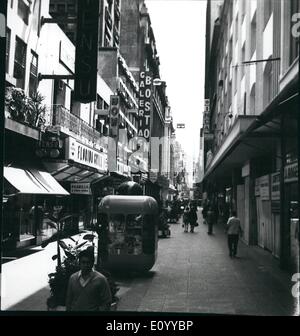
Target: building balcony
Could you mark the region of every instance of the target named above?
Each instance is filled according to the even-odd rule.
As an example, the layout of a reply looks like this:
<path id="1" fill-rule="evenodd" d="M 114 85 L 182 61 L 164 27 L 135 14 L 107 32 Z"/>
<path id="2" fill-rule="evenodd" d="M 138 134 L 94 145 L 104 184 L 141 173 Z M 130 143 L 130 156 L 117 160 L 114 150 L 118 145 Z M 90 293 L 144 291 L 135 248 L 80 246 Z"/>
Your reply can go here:
<path id="1" fill-rule="evenodd" d="M 96 149 L 106 152 L 108 144 L 108 139 L 95 129 L 86 122 L 77 116 L 71 113 L 66 108 L 61 105 L 52 105 L 52 119 L 49 126 L 53 126 L 61 132 L 69 136 L 71 136 L 85 144 Z"/>
<path id="2" fill-rule="evenodd" d="M 7 87 L 5 94 L 5 106 L 4 110 L 5 120 L 5 128 L 12 131 L 38 140 L 40 135 L 40 132 L 44 130 L 45 126 L 45 114 L 46 106 L 25 94 L 24 90 L 18 88 L 12 87 Z"/>

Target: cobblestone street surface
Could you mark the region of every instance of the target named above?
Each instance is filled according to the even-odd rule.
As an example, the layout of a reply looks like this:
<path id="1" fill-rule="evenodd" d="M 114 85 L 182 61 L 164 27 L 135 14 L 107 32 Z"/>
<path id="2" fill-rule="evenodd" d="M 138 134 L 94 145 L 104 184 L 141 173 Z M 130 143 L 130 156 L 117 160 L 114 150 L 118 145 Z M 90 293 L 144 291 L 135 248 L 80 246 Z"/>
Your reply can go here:
<path id="1" fill-rule="evenodd" d="M 228 254 L 226 235 L 220 225 L 214 227 L 214 232 L 212 236 L 207 235 L 207 225 L 202 224 L 202 217 L 198 211 L 199 226 L 195 229 L 195 233 L 184 233 L 181 223 L 171 225 L 171 238 L 159 239 L 158 257 L 155 265 L 148 276 L 129 279 L 121 279 L 120 301 L 118 305 L 118 311 L 186 312 L 224 314 L 261 315 L 294 315 L 296 310 L 296 304 L 291 292 L 292 283 L 290 275 L 280 270 L 278 263 L 268 252 L 256 247 L 250 247 L 239 241 L 238 258 L 232 260 Z"/>

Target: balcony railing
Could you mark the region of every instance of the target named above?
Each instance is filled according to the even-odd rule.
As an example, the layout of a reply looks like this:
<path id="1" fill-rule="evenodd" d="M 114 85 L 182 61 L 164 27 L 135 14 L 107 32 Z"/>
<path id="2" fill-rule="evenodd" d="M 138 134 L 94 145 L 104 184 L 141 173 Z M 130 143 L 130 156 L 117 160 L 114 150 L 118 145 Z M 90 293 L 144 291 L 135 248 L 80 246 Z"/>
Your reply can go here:
<path id="1" fill-rule="evenodd" d="M 108 139 L 82 119 L 75 115 L 74 115 L 64 107 L 61 105 L 52 105 L 52 120 L 50 123 L 51 126 L 55 126 L 59 128 L 61 132 L 69 135 L 74 137 L 84 143 L 88 145 L 97 149 L 102 149 L 106 151 L 108 144 Z"/>

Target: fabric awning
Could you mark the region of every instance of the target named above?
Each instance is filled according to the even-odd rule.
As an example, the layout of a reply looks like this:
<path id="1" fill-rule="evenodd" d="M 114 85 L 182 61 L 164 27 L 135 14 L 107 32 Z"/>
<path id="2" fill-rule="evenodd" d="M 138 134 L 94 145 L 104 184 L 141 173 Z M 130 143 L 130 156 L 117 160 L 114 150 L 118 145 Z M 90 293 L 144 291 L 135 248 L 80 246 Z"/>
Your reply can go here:
<path id="1" fill-rule="evenodd" d="M 25 194 L 37 194 L 60 195 L 70 195 L 48 172 L 41 171 L 34 169 L 30 169 L 26 170 L 18 168 L 10 167 L 4 167 L 4 176 L 7 181 L 20 193 Z"/>

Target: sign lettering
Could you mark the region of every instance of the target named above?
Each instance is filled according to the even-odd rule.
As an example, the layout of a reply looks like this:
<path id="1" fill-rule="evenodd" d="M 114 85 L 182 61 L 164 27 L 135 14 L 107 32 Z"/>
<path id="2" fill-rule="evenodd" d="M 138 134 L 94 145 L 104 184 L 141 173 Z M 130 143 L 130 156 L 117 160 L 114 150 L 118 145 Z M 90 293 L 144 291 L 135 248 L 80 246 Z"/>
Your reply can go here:
<path id="1" fill-rule="evenodd" d="M 96 168 L 103 171 L 107 170 L 107 160 L 104 154 L 86 146 L 78 142 L 74 139 L 70 137 L 66 140 L 66 149 L 67 147 L 66 154 L 66 159 L 69 159 L 79 163 L 81 163 L 91 167 Z"/>
<path id="2" fill-rule="evenodd" d="M 271 198 L 273 201 L 276 200 L 280 200 L 280 173 L 275 173 L 271 175 L 271 182 L 272 180 L 271 187 Z"/>
<path id="3" fill-rule="evenodd" d="M 298 162 L 295 162 L 295 163 L 288 165 L 284 168 L 284 181 L 285 183 L 294 182 L 298 181 Z"/>
<path id="4" fill-rule="evenodd" d="M 71 194 L 82 194 L 91 195 L 90 183 L 71 183 Z"/>
<path id="5" fill-rule="evenodd" d="M 88 103 L 96 100 L 97 80 L 97 67 L 98 45 L 99 8 L 99 0 L 82 0 L 78 1 L 77 34 L 76 54 L 75 63 L 75 87 L 74 89 L 75 99 L 83 103 Z"/>
<path id="6" fill-rule="evenodd" d="M 152 77 L 150 71 L 145 67 L 140 73 L 140 87 L 139 96 L 140 96 L 138 113 L 139 117 L 139 124 L 138 137 L 144 137 L 149 143 L 150 139 L 150 126 L 151 108 L 152 86 Z"/>

